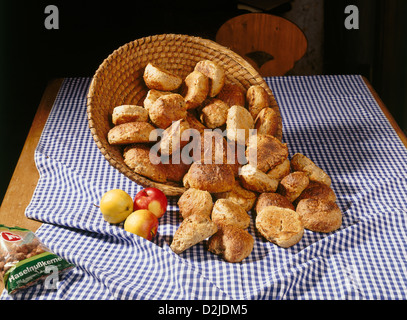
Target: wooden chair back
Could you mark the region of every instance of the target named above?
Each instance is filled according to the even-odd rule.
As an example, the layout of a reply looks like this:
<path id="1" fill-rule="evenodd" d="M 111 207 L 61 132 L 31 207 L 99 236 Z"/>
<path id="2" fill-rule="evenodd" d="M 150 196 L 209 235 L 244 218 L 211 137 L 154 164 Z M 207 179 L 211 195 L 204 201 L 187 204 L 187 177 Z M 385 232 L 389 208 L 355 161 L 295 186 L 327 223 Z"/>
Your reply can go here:
<path id="1" fill-rule="evenodd" d="M 219 29 L 216 35 L 216 42 L 229 48 L 239 54 L 255 67 L 262 76 L 280 76 L 285 74 L 294 67 L 295 62 L 299 60 L 305 55 L 307 48 L 307 40 L 301 29 L 293 23 L 286 19 L 269 14 L 259 13 L 248 13 L 233 18 L 225 22 Z"/>

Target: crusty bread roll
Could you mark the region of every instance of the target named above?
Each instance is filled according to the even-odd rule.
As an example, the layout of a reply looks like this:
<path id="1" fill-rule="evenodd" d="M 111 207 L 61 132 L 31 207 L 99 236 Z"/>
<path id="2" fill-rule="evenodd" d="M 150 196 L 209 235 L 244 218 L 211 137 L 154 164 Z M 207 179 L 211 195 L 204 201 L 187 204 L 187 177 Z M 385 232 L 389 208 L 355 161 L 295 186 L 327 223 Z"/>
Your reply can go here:
<path id="1" fill-rule="evenodd" d="M 304 232 L 304 227 L 299 214 L 295 211 L 287 208 L 283 208 L 275 206 L 267 206 L 257 213 L 255 224 L 261 235 L 271 242 L 276 244 L 281 247 L 286 248 L 293 246 L 301 240 Z"/>
<path id="2" fill-rule="evenodd" d="M 327 200 L 328 201 L 335 202 L 336 200 L 336 195 L 332 189 L 330 187 L 323 183 L 315 181 L 310 181 L 309 185 L 307 186 L 301 194 L 295 201 L 295 203 L 297 203 L 301 200 L 310 198 Z"/>
<path id="3" fill-rule="evenodd" d="M 179 94 L 174 93 L 174 94 L 163 95 L 156 99 L 156 100 L 149 108 L 149 116 L 153 124 L 160 128 L 165 129 L 169 127 L 173 122 L 181 119 L 185 119 L 187 115 L 187 111 L 185 101 L 183 97 Z"/>
<path id="4" fill-rule="evenodd" d="M 136 173 L 151 179 L 151 180 L 159 182 L 167 182 L 166 172 L 163 166 L 158 158 L 153 161 L 159 164 L 153 164 L 150 160 L 150 147 L 140 144 L 135 144 L 130 146 L 126 147 L 123 154 L 126 165 L 136 172 Z M 151 155 L 152 157 L 155 155 Z"/>
<path id="5" fill-rule="evenodd" d="M 211 217 L 211 220 L 217 224 L 228 224 L 237 226 L 237 227 L 245 229 L 249 227 L 250 223 L 250 217 L 244 209 L 244 208 L 235 202 L 227 199 L 218 199 L 213 206 Z"/>
<path id="6" fill-rule="evenodd" d="M 259 195 L 255 208 L 256 213 L 258 213 L 264 208 L 268 206 L 275 206 L 283 208 L 287 208 L 292 210 L 296 210 L 294 206 L 287 198 L 280 194 L 276 193 L 263 193 Z"/>
<path id="7" fill-rule="evenodd" d="M 248 146 L 246 150 L 246 155 L 248 162 L 252 164 L 256 163 L 256 168 L 263 172 L 268 172 L 276 166 L 282 163 L 287 159 L 288 155 L 288 151 L 287 144 L 279 141 L 275 136 L 260 134 L 250 136 L 248 143 Z"/>
<path id="8" fill-rule="evenodd" d="M 183 119 L 179 119 L 181 120 L 174 121 L 163 133 L 162 139 L 160 141 L 160 151 L 161 155 L 167 156 L 173 153 L 180 151 L 182 147 L 186 145 L 189 141 L 184 141 L 180 138 L 182 138 L 182 133 L 186 130 L 190 128 L 188 122 Z"/>
<path id="9" fill-rule="evenodd" d="M 267 175 L 271 178 L 276 179 L 280 181 L 286 176 L 290 173 L 290 160 L 287 158 L 280 164 L 276 166 L 267 172 Z"/>
<path id="10" fill-rule="evenodd" d="M 162 163 L 163 168 L 165 172 L 167 181 L 182 183 L 182 180 L 185 175 L 189 169 L 190 165 L 190 164 L 183 163 L 182 161 L 176 163 L 172 163 L 172 159 L 171 158 L 169 163 Z"/>
<path id="11" fill-rule="evenodd" d="M 226 123 L 227 137 L 230 141 L 234 141 L 240 144 L 245 145 L 247 140 L 249 139 L 250 129 L 254 129 L 254 120 L 249 112 L 246 108 L 239 106 L 235 105 L 229 108 Z M 239 132 L 239 130 L 243 130 L 243 132 Z"/>
<path id="12" fill-rule="evenodd" d="M 234 105 L 245 107 L 246 101 L 246 94 L 244 88 L 237 84 L 227 82 L 229 83 L 225 83 L 218 95 L 215 97 L 223 101 L 230 107 Z"/>
<path id="13" fill-rule="evenodd" d="M 209 78 L 209 86 L 210 88 L 208 93 L 209 97 L 215 97 L 221 90 L 224 84 L 225 80 L 225 73 L 222 67 L 216 63 L 212 61 L 208 60 L 203 60 L 198 62 L 195 66 L 194 70 L 202 73 Z"/>
<path id="14" fill-rule="evenodd" d="M 207 101 L 204 106 L 201 110 L 200 114 L 200 118 L 203 124 L 208 128 L 214 129 L 223 126 L 226 122 L 228 115 L 229 107 L 226 103 L 219 99 L 214 98 Z"/>
<path id="15" fill-rule="evenodd" d="M 246 98 L 248 106 L 248 109 L 254 120 L 257 117 L 261 110 L 265 108 L 270 107 L 271 104 L 269 95 L 263 87 L 259 85 L 253 85 L 248 88 L 246 95 Z"/>
<path id="16" fill-rule="evenodd" d="M 201 105 L 207 97 L 209 90 L 209 78 L 199 71 L 195 70 L 185 78 L 184 83 L 183 89 L 182 89 L 188 111 L 190 109 L 194 109 Z"/>
<path id="17" fill-rule="evenodd" d="M 197 244 L 216 233 L 218 229 L 217 225 L 208 218 L 207 216 L 198 214 L 193 214 L 184 219 L 175 233 L 173 240 L 170 247 L 176 254 L 180 254 L 187 249 Z"/>
<path id="18" fill-rule="evenodd" d="M 209 217 L 211 216 L 213 206 L 213 202 L 211 194 L 209 192 L 192 188 L 187 189 L 181 196 L 178 201 L 179 210 L 181 215 L 184 219 L 193 214 L 200 214 Z"/>
<path id="19" fill-rule="evenodd" d="M 313 181 L 318 181 L 323 183 L 329 186 L 331 185 L 331 179 L 327 173 L 319 167 L 311 160 L 307 156 L 297 153 L 291 158 L 291 167 L 292 171 L 302 171 L 307 173 L 310 180 Z"/>
<path id="20" fill-rule="evenodd" d="M 136 143 L 146 143 L 150 142 L 150 133 L 155 130 L 155 127 L 150 124 L 146 122 L 128 122 L 121 124 L 117 125 L 110 129 L 107 136 L 108 142 L 112 145 L 120 145 Z"/>
<path id="21" fill-rule="evenodd" d="M 259 170 L 255 167 L 249 164 L 248 164 L 241 167 L 240 172 L 239 178 L 243 187 L 249 190 L 260 193 L 269 192 L 276 192 L 279 182 L 277 179 L 273 179 L 267 176 L 267 174 Z"/>
<path id="22" fill-rule="evenodd" d="M 246 210 L 244 211 L 249 211 L 253 208 L 254 204 L 256 201 L 257 197 L 256 193 L 253 192 L 242 187 L 239 181 L 237 180 L 236 180 L 233 187 L 231 191 L 222 193 L 217 193 L 213 195 L 217 199 L 227 199 L 235 202 L 241 206 Z"/>
<path id="23" fill-rule="evenodd" d="M 253 249 L 254 245 L 254 239 L 248 231 L 233 225 L 218 225 L 218 231 L 208 240 L 208 250 L 213 253 L 217 255 L 221 255 L 226 262 L 236 263 L 240 262 L 246 258 L 250 255 Z"/>
<path id="24" fill-rule="evenodd" d="M 143 78 L 145 83 L 149 89 L 154 89 L 162 91 L 172 91 L 178 89 L 182 83 L 182 78 L 158 66 L 151 63 L 148 63 L 144 71 Z"/>
<path id="25" fill-rule="evenodd" d="M 266 107 L 261 110 L 255 119 L 255 124 L 254 128 L 257 129 L 257 134 L 265 134 L 275 136 L 278 138 L 277 135 L 280 134 L 281 128 L 281 117 L 278 111 L 274 108 Z"/>
<path id="26" fill-rule="evenodd" d="M 158 98 L 164 95 L 171 94 L 173 93 L 171 92 L 166 92 L 153 89 L 152 89 L 148 91 L 143 103 L 144 108 L 148 111 L 149 109 Z"/>
<path id="27" fill-rule="evenodd" d="M 112 121 L 114 125 L 117 125 L 129 122 L 147 122 L 148 120 L 148 112 L 144 107 L 135 105 L 122 105 L 114 108 L 112 114 Z"/>
<path id="28" fill-rule="evenodd" d="M 335 202 L 330 201 L 322 199 L 316 199 L 310 198 L 299 201 L 296 210 L 299 215 L 300 215 L 303 222 L 305 228 L 309 230 L 317 232 L 326 233 L 332 232 L 340 228 L 342 221 L 342 214 L 339 208 Z"/>
<path id="29" fill-rule="evenodd" d="M 281 194 L 287 198 L 290 202 L 294 202 L 308 185 L 309 183 L 309 179 L 306 173 L 301 171 L 297 171 L 291 173 L 283 178 L 280 182 L 277 192 Z"/>
<path id="30" fill-rule="evenodd" d="M 193 163 L 184 178 L 184 186 L 207 191 L 211 193 L 227 192 L 231 190 L 235 181 L 234 174 L 232 170 L 230 165 L 226 164 L 206 164 L 198 161 Z"/>

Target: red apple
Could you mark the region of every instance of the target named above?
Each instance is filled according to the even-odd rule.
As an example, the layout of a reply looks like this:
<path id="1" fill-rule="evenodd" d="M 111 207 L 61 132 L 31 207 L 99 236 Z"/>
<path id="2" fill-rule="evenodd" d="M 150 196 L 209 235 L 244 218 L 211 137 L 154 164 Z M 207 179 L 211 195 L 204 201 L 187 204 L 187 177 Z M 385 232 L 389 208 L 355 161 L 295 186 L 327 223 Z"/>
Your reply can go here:
<path id="1" fill-rule="evenodd" d="M 129 215 L 126 219 L 124 223 L 124 229 L 129 232 L 133 233 L 139 236 L 151 241 L 154 237 L 156 235 L 159 223 L 158 218 L 151 212 L 147 210 L 143 209 L 135 211 Z"/>
<path id="2" fill-rule="evenodd" d="M 159 189 L 150 187 L 151 188 L 146 188 L 142 190 L 137 193 L 134 199 L 134 205 L 133 209 L 134 211 L 142 209 L 146 209 L 155 214 L 157 218 L 161 218 L 167 210 L 167 206 L 168 202 L 166 197 L 164 193 Z"/>

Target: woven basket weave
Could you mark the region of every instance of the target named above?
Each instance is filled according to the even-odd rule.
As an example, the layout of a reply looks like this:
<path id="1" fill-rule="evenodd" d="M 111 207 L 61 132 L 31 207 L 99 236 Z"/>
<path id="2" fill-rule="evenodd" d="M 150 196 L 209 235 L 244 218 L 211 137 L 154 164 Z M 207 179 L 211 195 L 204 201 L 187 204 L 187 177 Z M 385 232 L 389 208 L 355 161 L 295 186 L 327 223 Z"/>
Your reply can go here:
<path id="1" fill-rule="evenodd" d="M 219 64 L 224 68 L 227 81 L 240 83 L 246 90 L 252 85 L 262 85 L 270 95 L 273 106 L 279 109 L 271 91 L 264 80 L 252 66 L 240 56 L 226 48 L 210 40 L 185 35 L 169 34 L 159 35 L 141 38 L 126 44 L 116 50 L 104 60 L 97 70 L 91 83 L 88 94 L 87 110 L 89 126 L 93 137 L 99 149 L 109 163 L 127 177 L 143 187 L 155 187 L 161 190 L 168 196 L 175 196 L 183 193 L 186 189 L 179 185 L 158 183 L 136 173 L 124 163 L 121 147 L 110 145 L 107 140 L 107 133 L 112 128 L 111 115 L 114 107 L 125 104 L 142 104 L 148 90 L 143 81 L 143 74 L 145 66 L 150 62 L 154 63 L 184 78 L 192 71 L 197 62 L 204 60 L 211 60 Z"/>

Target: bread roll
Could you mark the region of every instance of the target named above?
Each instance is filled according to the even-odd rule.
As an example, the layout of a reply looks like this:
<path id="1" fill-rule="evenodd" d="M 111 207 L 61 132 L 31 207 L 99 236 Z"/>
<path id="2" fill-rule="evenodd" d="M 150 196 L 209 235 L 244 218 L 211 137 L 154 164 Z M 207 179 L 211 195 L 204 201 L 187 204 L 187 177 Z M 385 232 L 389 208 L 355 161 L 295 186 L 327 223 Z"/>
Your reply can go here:
<path id="1" fill-rule="evenodd" d="M 335 202 L 336 200 L 336 196 L 334 192 L 330 187 L 323 183 L 315 181 L 310 181 L 309 185 L 307 186 L 301 194 L 296 200 L 297 204 L 300 200 L 310 198 L 327 200 L 328 201 Z"/>
<path id="2" fill-rule="evenodd" d="M 173 122 L 181 119 L 185 119 L 187 115 L 187 111 L 185 101 L 183 97 L 179 94 L 167 94 L 159 97 L 149 108 L 149 116 L 153 124 L 160 128 L 165 129 L 169 127 Z"/>
<path id="3" fill-rule="evenodd" d="M 307 156 L 297 153 L 291 158 L 291 167 L 292 171 L 301 171 L 306 172 L 308 176 L 311 181 L 317 181 L 325 184 L 330 187 L 331 183 L 331 179 L 327 173 L 319 167 L 311 160 Z"/>
<path id="4" fill-rule="evenodd" d="M 218 95 L 215 97 L 223 101 L 230 107 L 234 105 L 245 107 L 246 101 L 246 95 L 245 91 L 240 85 L 233 83 L 225 83 Z"/>
<path id="5" fill-rule="evenodd" d="M 227 137 L 230 141 L 234 141 L 240 144 L 245 145 L 247 140 L 249 139 L 250 129 L 254 129 L 254 122 L 252 117 L 248 110 L 243 107 L 235 105 L 229 108 L 226 123 Z M 239 132 L 239 130 L 243 130 L 243 132 Z"/>
<path id="6" fill-rule="evenodd" d="M 259 170 L 255 167 L 249 164 L 248 164 L 241 167 L 239 178 L 243 187 L 249 190 L 260 193 L 269 192 L 276 192 L 279 183 L 277 179 L 272 179 L 265 173 Z"/>
<path id="7" fill-rule="evenodd" d="M 173 93 L 171 92 L 165 92 L 153 89 L 152 89 L 148 91 L 145 100 L 144 98 L 143 104 L 144 108 L 148 111 L 155 101 L 160 97 L 164 95 L 171 94 Z"/>
<path id="8" fill-rule="evenodd" d="M 262 86 L 258 85 L 253 85 L 248 88 L 246 95 L 246 98 L 248 106 L 248 109 L 254 120 L 257 117 L 261 110 L 265 108 L 270 107 L 271 103 L 270 102 L 270 97 L 266 91 Z"/>
<path id="9" fill-rule="evenodd" d="M 208 93 L 209 97 L 215 97 L 221 90 L 224 84 L 225 80 L 225 74 L 223 68 L 218 64 L 212 61 L 208 60 L 202 60 L 196 64 L 194 70 L 202 73 L 209 78 L 209 86 L 210 88 Z"/>
<path id="10" fill-rule="evenodd" d="M 288 151 L 287 144 L 279 141 L 275 136 L 260 134 L 250 136 L 248 143 L 248 146 L 246 150 L 246 156 L 250 164 L 256 164 L 257 169 L 263 172 L 268 172 L 276 166 L 282 163 L 287 159 L 288 155 Z"/>
<path id="11" fill-rule="evenodd" d="M 233 225 L 218 225 L 218 231 L 208 240 L 208 250 L 213 253 L 217 255 L 221 255 L 223 258 L 225 260 L 232 263 L 236 263 L 240 262 L 246 258 L 250 255 L 253 249 L 254 245 L 254 240 L 251 234 L 247 231 L 243 229 Z"/>
<path id="12" fill-rule="evenodd" d="M 270 178 L 279 180 L 280 181 L 286 176 L 290 173 L 290 162 L 288 158 L 286 158 L 282 163 L 276 166 L 267 172 L 267 174 Z"/>
<path id="13" fill-rule="evenodd" d="M 321 199 L 316 199 L 310 198 L 299 201 L 296 210 L 299 215 L 300 215 L 306 229 L 317 232 L 326 233 L 332 232 L 340 228 L 342 221 L 342 214 L 339 208 L 335 202 L 330 201 Z"/>
<path id="14" fill-rule="evenodd" d="M 164 132 L 161 140 L 160 141 L 160 151 L 161 155 L 171 155 L 172 153 L 179 152 L 183 146 L 184 146 L 189 142 L 181 140 L 182 134 L 185 130 L 190 129 L 189 124 L 185 119 L 181 119 L 173 122 Z"/>
<path id="15" fill-rule="evenodd" d="M 257 129 L 257 134 L 265 134 L 275 136 L 277 137 L 281 130 L 281 117 L 278 111 L 274 108 L 266 107 L 261 110 L 255 119 L 255 129 Z"/>
<path id="16" fill-rule="evenodd" d="M 304 232 L 304 228 L 299 214 L 295 211 L 290 209 L 273 206 L 267 206 L 258 213 L 255 222 L 256 227 L 264 238 L 265 237 L 268 241 L 276 244 L 281 247 L 286 248 L 293 246 L 301 240 Z"/>
<path id="17" fill-rule="evenodd" d="M 207 76 L 200 72 L 196 70 L 192 72 L 185 78 L 183 91 L 187 109 L 195 109 L 203 103 L 207 96 L 209 92 L 209 80 Z"/>
<path id="18" fill-rule="evenodd" d="M 146 67 L 144 72 L 143 77 L 145 83 L 149 89 L 154 89 L 162 91 L 172 91 L 178 89 L 182 83 L 182 78 L 158 66 L 151 63 L 148 63 Z"/>
<path id="19" fill-rule="evenodd" d="M 177 205 L 178 203 L 180 213 L 184 219 L 193 214 L 200 214 L 209 217 L 211 216 L 213 206 L 213 202 L 211 194 L 209 192 L 192 188 L 190 188 L 184 192 L 179 199 Z"/>
<path id="20" fill-rule="evenodd" d="M 154 181 L 161 182 L 167 182 L 166 172 L 163 166 L 159 161 L 161 159 L 156 159 L 153 161 L 157 161 L 158 164 L 153 164 L 150 160 L 150 148 L 146 146 L 139 144 L 135 144 L 125 148 L 123 155 L 125 164 L 137 173 L 150 179 Z"/>
<path id="21" fill-rule="evenodd" d="M 118 106 L 113 109 L 112 117 L 112 121 L 114 125 L 117 125 L 129 122 L 147 122 L 148 120 L 148 112 L 144 107 L 133 105 L 120 105 L 122 106 Z"/>
<path id="22" fill-rule="evenodd" d="M 136 143 L 146 143 L 150 142 L 150 133 L 155 130 L 155 127 L 150 124 L 146 122 L 129 122 L 127 123 L 119 124 L 110 129 L 107 136 L 108 142 L 112 145 L 120 145 Z"/>
<path id="23" fill-rule="evenodd" d="M 253 192 L 242 187 L 239 181 L 237 180 L 236 180 L 233 187 L 231 191 L 222 193 L 217 193 L 213 195 L 217 199 L 227 199 L 235 202 L 241 206 L 246 210 L 244 211 L 249 211 L 253 208 L 254 204 L 256 201 L 257 197 L 256 193 Z"/>
<path id="24" fill-rule="evenodd" d="M 308 176 L 305 172 L 297 171 L 292 173 L 291 173 L 285 177 L 281 180 L 278 188 L 278 192 L 287 198 L 290 202 L 294 202 L 300 195 L 304 189 L 308 186 L 309 182 Z"/>
<path id="25" fill-rule="evenodd" d="M 188 172 L 184 178 L 184 186 L 207 191 L 210 193 L 226 192 L 231 190 L 233 186 L 235 180 L 233 172 L 229 164 L 206 164 L 202 162 L 194 162 L 191 166 Z"/>
<path id="26" fill-rule="evenodd" d="M 229 108 L 227 104 L 221 100 L 216 98 L 209 100 L 205 104 L 200 113 L 200 118 L 203 124 L 208 128 L 214 129 L 223 126 L 226 122 L 228 115 Z"/>
<path id="27" fill-rule="evenodd" d="M 211 217 L 211 220 L 217 224 L 225 224 L 234 225 L 240 228 L 245 229 L 249 227 L 250 223 L 250 217 L 244 209 L 244 208 L 235 202 L 227 199 L 218 199 L 213 206 Z"/>
<path id="28" fill-rule="evenodd" d="M 175 233 L 173 240 L 170 247 L 176 254 L 180 254 L 187 249 L 197 244 L 216 233 L 218 229 L 217 225 L 208 218 L 207 216 L 198 214 L 193 214 L 184 219 Z"/>
<path id="29" fill-rule="evenodd" d="M 292 210 L 296 210 L 294 206 L 287 198 L 280 194 L 276 193 L 263 193 L 259 195 L 255 208 L 256 213 L 258 213 L 263 209 L 268 206 L 275 206 L 283 208 L 287 208 Z"/>

